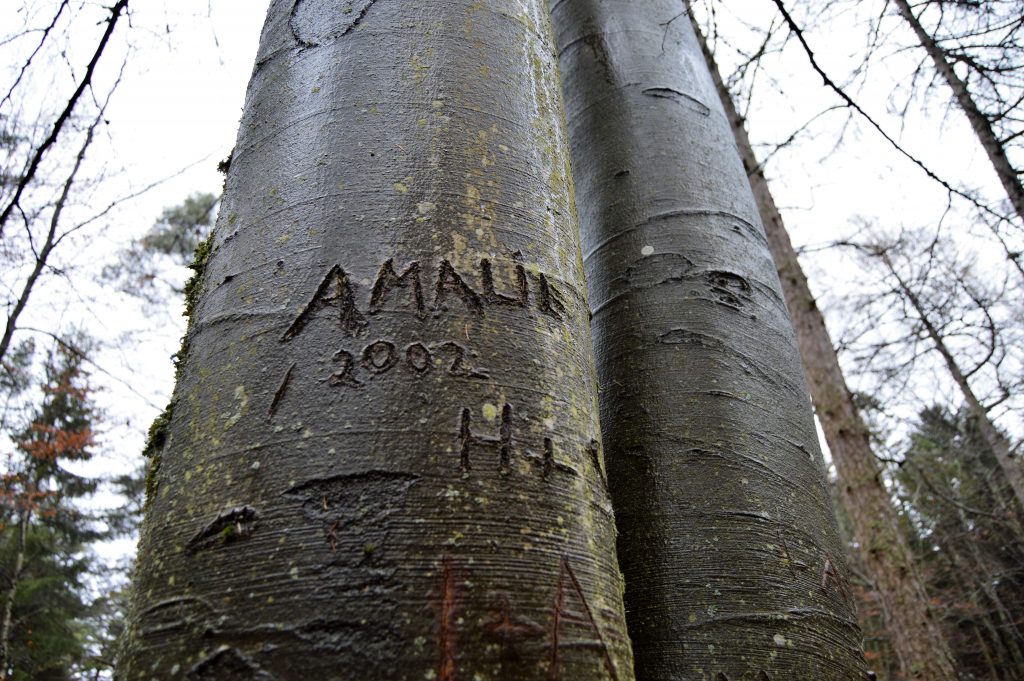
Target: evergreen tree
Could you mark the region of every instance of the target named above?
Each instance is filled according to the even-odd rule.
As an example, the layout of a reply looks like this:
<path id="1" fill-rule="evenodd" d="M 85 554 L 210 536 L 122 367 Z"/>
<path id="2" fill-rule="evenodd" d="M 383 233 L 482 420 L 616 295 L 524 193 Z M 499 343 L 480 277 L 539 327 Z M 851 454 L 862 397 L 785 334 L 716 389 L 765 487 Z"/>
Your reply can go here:
<path id="1" fill-rule="evenodd" d="M 182 294 L 184 277 L 176 280 L 171 271 L 176 267 L 180 272 L 189 263 L 195 250 L 210 234 L 220 201 L 219 196 L 211 193 L 195 192 L 184 199 L 182 203 L 164 209 L 152 227 L 139 239 L 119 253 L 116 261 L 104 267 L 103 277 L 125 292 L 138 297 L 148 304 L 165 306 L 168 300 Z"/>
<path id="2" fill-rule="evenodd" d="M 94 425 L 97 419 L 87 379 L 82 369 L 83 356 L 60 344 L 45 360 L 41 400 L 28 423 L 8 436 L 14 445 L 2 481 L 2 506 L 0 510 L 0 586 L 3 590 L 0 629 L 0 679 L 69 679 L 72 671 L 87 655 L 80 618 L 88 613 L 87 579 L 92 565 L 88 545 L 109 535 L 109 527 L 93 514 L 84 511 L 81 503 L 98 489 L 99 480 L 80 475 L 70 470 L 76 465 L 89 461 L 95 453 Z"/>
<path id="3" fill-rule="evenodd" d="M 963 678 L 1010 680 L 1024 677 L 1024 639 L 1020 623 L 1024 617 L 1024 555 L 1020 510 L 997 460 L 968 412 L 954 414 L 938 406 L 923 410 L 896 478 L 906 499 L 915 526 L 909 528 L 928 582 L 927 588 L 945 612 L 945 626 Z"/>

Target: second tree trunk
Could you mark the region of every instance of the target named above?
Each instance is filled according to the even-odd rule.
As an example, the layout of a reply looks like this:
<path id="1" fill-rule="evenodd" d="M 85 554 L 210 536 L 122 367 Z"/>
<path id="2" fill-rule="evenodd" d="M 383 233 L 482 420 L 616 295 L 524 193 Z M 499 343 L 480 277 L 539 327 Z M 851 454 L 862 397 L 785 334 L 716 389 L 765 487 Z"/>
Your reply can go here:
<path id="1" fill-rule="evenodd" d="M 857 628 L 796 343 L 749 185 L 695 36 L 678 1 L 578 0 L 552 3 L 560 54 L 592 311 L 610 485 L 619 529 L 619 554 L 626 582 L 627 615 L 639 679 L 654 681 L 705 679 L 712 681 L 806 679 L 859 680 L 865 677 Z"/>

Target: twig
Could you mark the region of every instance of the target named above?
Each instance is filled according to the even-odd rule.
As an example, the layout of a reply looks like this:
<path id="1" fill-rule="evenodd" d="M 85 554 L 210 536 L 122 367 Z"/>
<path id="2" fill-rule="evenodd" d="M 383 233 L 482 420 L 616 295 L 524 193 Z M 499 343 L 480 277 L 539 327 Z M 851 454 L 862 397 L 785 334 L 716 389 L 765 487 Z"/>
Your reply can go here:
<path id="1" fill-rule="evenodd" d="M 0 237 L 2 237 L 4 228 L 12 212 L 18 205 L 25 190 L 33 180 L 44 156 L 51 146 L 55 144 L 65 124 L 70 118 L 81 96 L 91 84 L 95 68 L 111 36 L 122 13 L 127 7 L 129 0 L 120 0 L 110 9 L 111 15 L 107 22 L 107 27 L 88 65 L 81 81 L 55 122 L 47 138 L 37 147 L 29 164 L 18 180 L 13 196 L 0 214 Z"/>
<path id="2" fill-rule="evenodd" d="M 920 160 L 905 149 L 893 138 L 863 109 L 838 85 L 831 79 L 818 63 L 815 54 L 807 42 L 802 31 L 788 12 L 785 7 L 782 0 L 771 0 L 779 10 L 788 26 L 800 43 L 814 71 L 823 79 L 824 85 L 834 92 L 852 109 L 867 121 L 894 149 L 921 169 L 930 178 L 938 183 L 949 192 L 966 200 L 980 210 L 1003 221 L 1009 221 L 1009 217 L 1005 216 L 984 204 L 964 191 L 956 188 L 937 175 Z"/>

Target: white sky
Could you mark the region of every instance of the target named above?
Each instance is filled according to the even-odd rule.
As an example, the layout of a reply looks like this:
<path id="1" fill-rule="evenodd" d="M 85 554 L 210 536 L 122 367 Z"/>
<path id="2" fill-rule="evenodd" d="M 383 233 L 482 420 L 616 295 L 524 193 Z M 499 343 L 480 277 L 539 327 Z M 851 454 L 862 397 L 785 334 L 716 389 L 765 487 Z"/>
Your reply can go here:
<path id="1" fill-rule="evenodd" d="M 264 0 L 176 0 L 172 2 L 132 2 L 130 26 L 122 19 L 96 74 L 99 83 L 109 83 L 127 52 L 127 68 L 106 115 L 108 122 L 93 149 L 94 172 L 102 168 L 108 180 L 88 194 L 87 208 L 94 211 L 117 197 L 130 194 L 166 177 L 175 177 L 124 205 L 62 252 L 57 252 L 60 266 L 72 272 L 74 288 L 57 278 L 43 279 L 19 325 L 49 329 L 82 325 L 104 342 L 90 381 L 105 419 L 101 427 L 101 454 L 83 472 L 97 474 L 131 470 L 140 464 L 145 433 L 152 420 L 167 401 L 174 383 L 171 357 L 185 328 L 181 301 L 172 301 L 166 311 L 143 310 L 136 300 L 110 291 L 97 281 L 101 267 L 116 258 L 116 249 L 145 234 L 163 208 L 180 203 L 187 195 L 199 191 L 218 193 L 223 179 L 215 167 L 232 148 L 268 2 Z M 26 86 L 37 96 L 67 97 L 71 89 L 58 79 L 42 83 L 50 73 L 44 72 Z M 19 26 L 24 18 L 13 2 L 0 5 L 0 26 Z M 68 53 L 79 74 L 95 44 L 95 34 L 82 39 L 79 53 Z M 100 549 L 110 559 L 132 552 L 133 541 L 122 541 Z M 46 25 L 50 3 L 29 3 L 38 14 L 30 26 Z M 9 51 L 2 54 L 8 69 L 14 62 Z M 45 349 L 48 341 L 40 339 L 37 349 Z"/>
<path id="2" fill-rule="evenodd" d="M 116 226 L 115 242 L 139 237 L 150 228 L 162 209 L 180 203 L 187 195 L 199 191 L 218 193 L 223 179 L 215 167 L 233 148 L 247 83 L 250 76 L 267 4 L 266 0 L 177 0 L 173 3 L 147 2 L 132 6 L 132 50 L 129 75 L 119 89 L 108 120 L 116 164 L 127 169 L 128 179 L 136 188 L 175 174 L 189 166 L 188 170 L 132 203 Z M 165 319 L 160 319 L 154 336 L 163 348 L 154 361 L 147 352 L 122 358 L 123 363 L 134 365 L 141 359 L 148 360 L 144 374 L 152 405 L 165 405 L 172 381 L 169 357 L 176 350 L 184 325 L 179 301 Z M 151 408 L 143 413 L 145 424 L 154 415 Z M 122 397 L 113 395 L 112 405 L 123 405 Z M 132 329 L 132 323 L 115 327 Z"/>
<path id="3" fill-rule="evenodd" d="M 179 203 L 195 191 L 219 192 L 223 179 L 215 167 L 232 149 L 268 3 L 264 0 L 176 0 L 172 3 L 133 3 L 131 73 L 119 89 L 109 124 L 117 164 L 125 167 L 135 186 L 144 186 L 191 166 L 188 170 L 134 203 L 118 228 L 124 240 L 141 237 L 164 208 Z M 124 382 L 96 380 L 106 384 L 102 400 L 107 415 L 116 415 L 117 422 L 109 422 L 108 453 L 127 468 L 138 463 L 148 425 L 167 401 L 174 384 L 170 355 L 176 351 L 184 328 L 181 301 L 176 301 L 162 318 L 137 319 L 138 309 L 111 315 L 107 332 L 131 334 L 139 343 L 137 347 L 114 348 L 100 356 L 97 361 Z M 104 553 L 111 557 L 133 551 L 134 542 L 125 540 L 107 548 Z M 118 302 L 130 306 L 132 301 L 124 297 Z M 146 29 L 154 31 L 150 39 L 145 35 Z M 133 391 L 144 393 L 145 402 Z"/>

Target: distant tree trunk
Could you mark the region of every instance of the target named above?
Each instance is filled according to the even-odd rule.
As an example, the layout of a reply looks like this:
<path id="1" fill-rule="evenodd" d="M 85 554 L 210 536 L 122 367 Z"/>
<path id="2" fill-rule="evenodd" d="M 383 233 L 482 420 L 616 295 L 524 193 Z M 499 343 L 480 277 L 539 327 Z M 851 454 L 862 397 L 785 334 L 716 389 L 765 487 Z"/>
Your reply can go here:
<path id="1" fill-rule="evenodd" d="M 211 246 L 200 250 L 186 305 L 193 311 L 172 406 L 151 432 L 154 466 L 120 674 L 122 679 L 435 679 L 439 681 L 585 679 L 627 681 L 633 678 L 614 543 L 614 520 L 602 470 L 596 386 L 563 113 L 546 3 L 481 0 L 417 3 L 362 0 L 276 0 L 271 4 Z"/>
<path id="2" fill-rule="evenodd" d="M 746 169 L 793 323 L 813 403 L 837 470 L 840 493 L 863 563 L 881 600 L 888 632 L 906 679 L 953 681 L 957 678 L 952 655 L 935 614 L 931 611 L 924 584 L 915 568 L 915 559 L 899 526 L 898 515 L 882 479 L 882 472 L 870 445 L 868 432 L 852 399 L 822 315 L 809 288 L 808 283 L 739 114 L 698 27 L 694 26 Z"/>
<path id="3" fill-rule="evenodd" d="M 895 0 L 895 4 L 900 14 L 909 25 L 920 43 L 930 58 L 936 70 L 949 86 L 987 155 L 1017 215 L 1024 221 L 1024 189 L 1018 172 L 1013 168 L 1006 154 L 1006 150 L 993 129 L 988 117 L 981 111 L 968 89 L 967 83 L 957 75 L 942 49 L 923 27 L 906 0 Z"/>
<path id="4" fill-rule="evenodd" d="M 0 621 L 0 680 L 6 679 L 10 663 L 10 643 L 13 621 L 13 611 L 17 590 L 24 564 L 29 520 L 31 513 L 27 507 L 19 514 L 18 543 L 9 583 L 5 594 L 2 621 Z"/>
<path id="5" fill-rule="evenodd" d="M 887 252 L 882 250 L 871 255 L 880 259 L 901 293 L 910 304 L 947 368 L 951 376 L 964 398 L 969 413 L 976 423 L 980 433 L 991 450 L 1013 491 L 1020 506 L 1024 509 L 1024 470 L 1021 466 L 1019 458 L 1012 453 L 1007 440 L 991 420 L 986 409 L 972 388 L 969 381 L 947 345 L 941 333 L 930 318 L 928 312 L 918 296 L 897 270 Z"/>
<path id="6" fill-rule="evenodd" d="M 793 331 L 746 177 L 694 35 L 678 1 L 552 1 L 563 77 L 595 337 L 610 485 L 619 529 L 619 554 L 626 582 L 627 610 L 638 680 L 697 680 L 864 679 L 866 675 L 849 586 Z"/>

